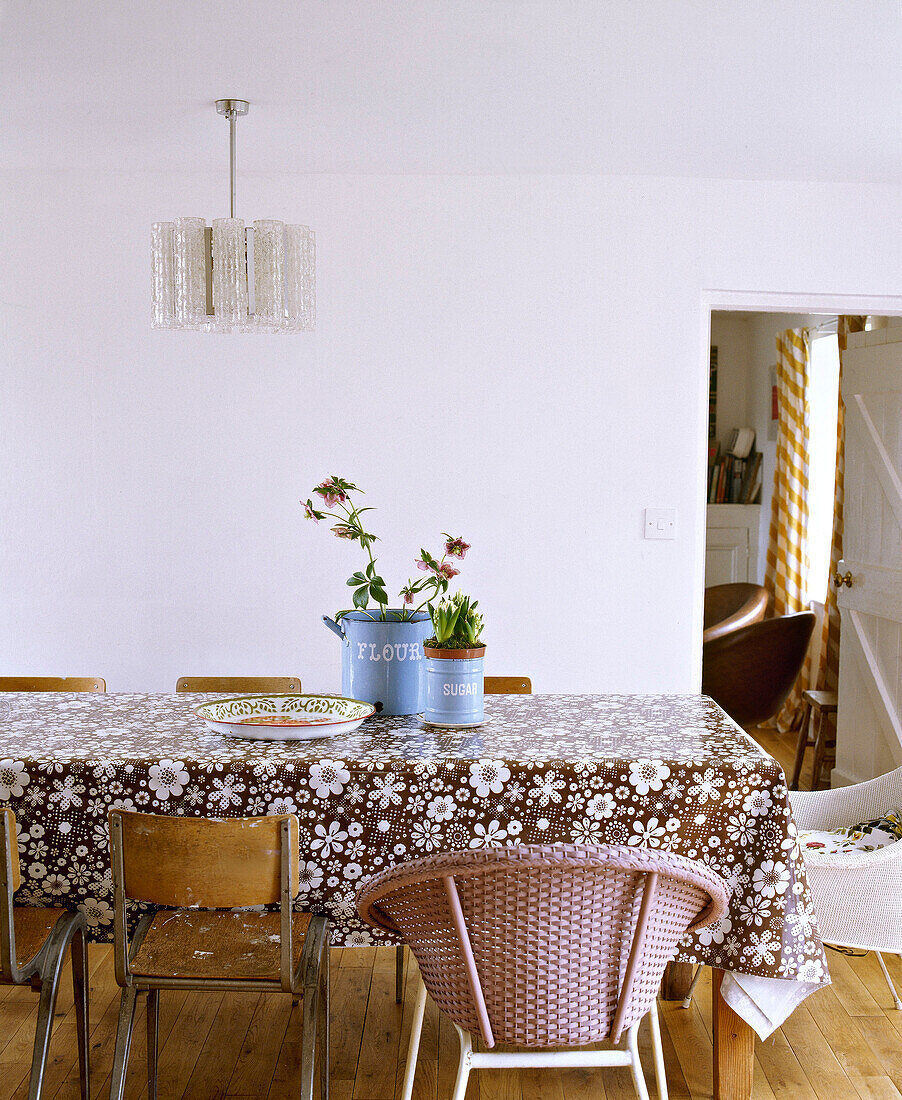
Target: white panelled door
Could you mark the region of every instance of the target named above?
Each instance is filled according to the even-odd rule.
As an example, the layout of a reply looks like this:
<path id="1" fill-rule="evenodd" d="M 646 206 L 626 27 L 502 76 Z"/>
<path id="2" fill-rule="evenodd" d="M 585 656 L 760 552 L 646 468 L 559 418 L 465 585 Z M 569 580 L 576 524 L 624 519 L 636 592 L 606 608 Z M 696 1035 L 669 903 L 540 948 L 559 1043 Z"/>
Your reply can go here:
<path id="1" fill-rule="evenodd" d="M 844 583 L 837 594 L 841 618 L 837 760 L 834 784 L 857 782 L 902 766 L 902 328 L 851 335 L 843 363 L 843 396 L 845 403 L 845 490 L 842 576 L 850 575 L 851 585 Z"/>

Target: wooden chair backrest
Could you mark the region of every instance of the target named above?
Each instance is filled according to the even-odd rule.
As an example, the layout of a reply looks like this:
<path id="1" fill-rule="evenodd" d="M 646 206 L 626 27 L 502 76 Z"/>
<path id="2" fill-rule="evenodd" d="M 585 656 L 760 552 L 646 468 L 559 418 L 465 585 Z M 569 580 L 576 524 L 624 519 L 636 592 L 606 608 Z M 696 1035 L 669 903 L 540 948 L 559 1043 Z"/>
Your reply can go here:
<path id="1" fill-rule="evenodd" d="M 532 694 L 532 689 L 531 679 L 527 677 L 495 676 L 486 676 L 484 680 L 484 693 L 489 695 L 506 694 Z"/>
<path id="2" fill-rule="evenodd" d="M 47 677 L 29 677 L 9 676 L 0 678 L 0 691 L 21 692 L 36 691 L 95 692 L 106 692 L 106 683 L 104 679 L 99 677 L 71 677 L 67 678 Z"/>
<path id="3" fill-rule="evenodd" d="M 295 814 L 218 820 L 192 817 L 175 817 L 116 810 L 109 812 L 114 884 L 121 874 L 125 898 L 170 907 L 226 908 L 280 903 L 281 897 L 282 867 L 282 822 L 289 820 L 290 852 L 298 852 L 298 821 Z M 297 857 L 293 859 L 292 897 L 298 893 Z"/>
<path id="4" fill-rule="evenodd" d="M 248 677 L 244 676 L 226 677 L 207 676 L 209 677 L 179 677 L 175 689 L 177 693 L 195 692 L 199 693 L 242 694 L 264 693 L 269 694 L 297 694 L 301 692 L 301 680 L 296 677 Z"/>
<path id="5" fill-rule="evenodd" d="M 19 859 L 16 820 L 14 812 L 8 808 L 0 811 L 3 815 L 2 844 L 2 857 L 5 866 L 11 867 L 12 877 L 12 888 L 14 893 L 21 885 L 21 875 Z"/>

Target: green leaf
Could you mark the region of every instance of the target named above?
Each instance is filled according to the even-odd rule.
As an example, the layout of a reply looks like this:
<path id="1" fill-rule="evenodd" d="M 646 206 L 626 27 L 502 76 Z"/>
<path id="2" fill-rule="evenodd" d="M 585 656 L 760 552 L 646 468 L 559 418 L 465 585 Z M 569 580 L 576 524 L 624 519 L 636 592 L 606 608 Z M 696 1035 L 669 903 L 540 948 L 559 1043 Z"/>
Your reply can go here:
<path id="1" fill-rule="evenodd" d="M 388 595 L 384 587 L 381 586 L 374 583 L 370 583 L 369 590 L 374 599 L 379 603 L 384 605 L 388 603 Z"/>
<path id="2" fill-rule="evenodd" d="M 366 576 L 369 578 L 373 578 L 375 571 L 375 563 L 371 561 L 366 567 Z"/>
<path id="3" fill-rule="evenodd" d="M 346 584 L 351 587 L 355 587 L 366 583 L 367 578 L 360 572 L 356 571 L 346 582 Z"/>
<path id="4" fill-rule="evenodd" d="M 358 609 L 363 610 L 366 608 L 369 601 L 369 586 L 362 586 L 355 591 L 353 595 L 353 603 Z"/>

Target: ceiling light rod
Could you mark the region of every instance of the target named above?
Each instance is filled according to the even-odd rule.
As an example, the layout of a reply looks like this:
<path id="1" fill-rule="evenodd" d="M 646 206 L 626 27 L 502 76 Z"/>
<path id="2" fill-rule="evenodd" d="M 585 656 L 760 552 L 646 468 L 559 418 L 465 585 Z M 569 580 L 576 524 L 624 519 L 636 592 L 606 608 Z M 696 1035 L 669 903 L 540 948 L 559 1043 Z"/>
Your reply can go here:
<path id="1" fill-rule="evenodd" d="M 249 110 L 249 101 L 234 99 L 221 99 L 216 101 L 216 108 L 218 113 L 226 117 L 229 123 L 230 136 L 229 140 L 230 150 L 230 217 L 235 219 L 236 201 L 236 148 L 237 120 L 239 116 L 246 115 Z"/>

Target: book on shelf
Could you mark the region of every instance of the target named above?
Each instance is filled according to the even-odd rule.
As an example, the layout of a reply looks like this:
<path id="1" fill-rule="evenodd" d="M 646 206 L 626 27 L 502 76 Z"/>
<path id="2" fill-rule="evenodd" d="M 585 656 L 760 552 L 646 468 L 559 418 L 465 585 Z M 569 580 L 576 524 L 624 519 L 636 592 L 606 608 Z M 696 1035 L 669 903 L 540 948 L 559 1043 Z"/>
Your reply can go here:
<path id="1" fill-rule="evenodd" d="M 761 490 L 763 477 L 762 467 L 763 457 L 761 452 L 756 452 L 750 462 L 749 471 L 745 480 L 741 502 L 745 504 L 755 503 Z"/>
<path id="2" fill-rule="evenodd" d="M 709 504 L 746 504 L 755 502 L 761 487 L 761 467 L 762 457 L 755 447 L 756 436 L 753 428 L 738 428 L 731 431 L 722 451 L 715 441 L 709 442 L 707 500 Z"/>

